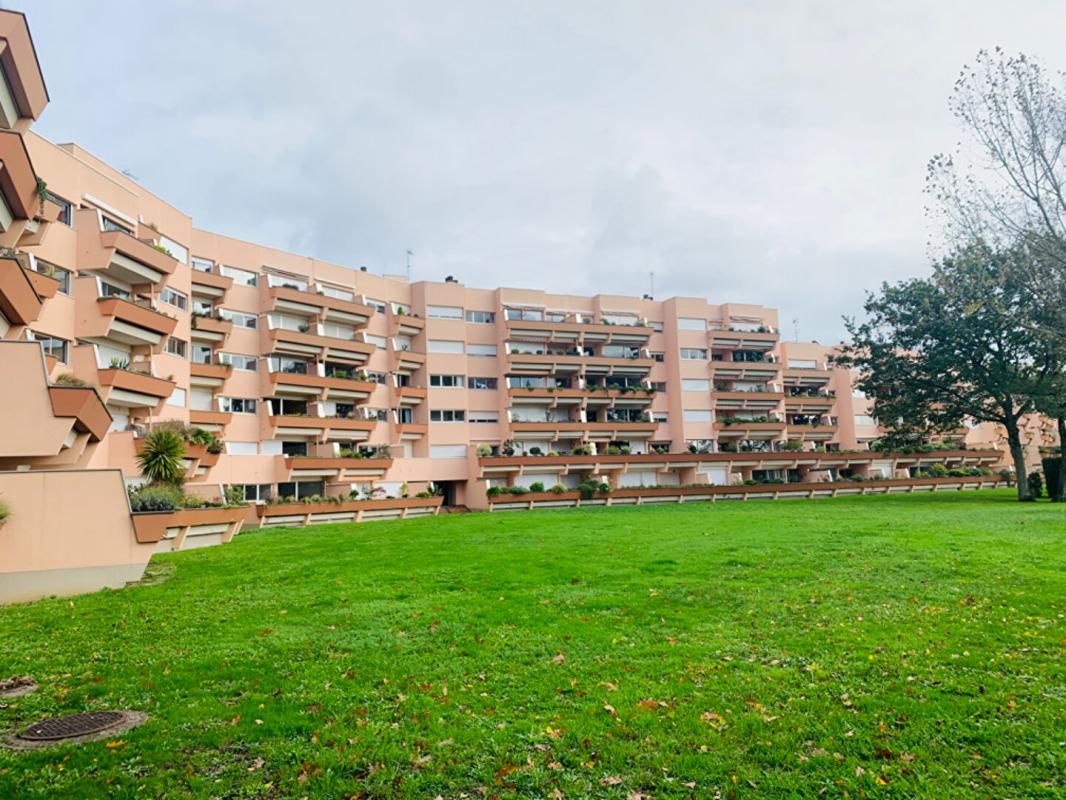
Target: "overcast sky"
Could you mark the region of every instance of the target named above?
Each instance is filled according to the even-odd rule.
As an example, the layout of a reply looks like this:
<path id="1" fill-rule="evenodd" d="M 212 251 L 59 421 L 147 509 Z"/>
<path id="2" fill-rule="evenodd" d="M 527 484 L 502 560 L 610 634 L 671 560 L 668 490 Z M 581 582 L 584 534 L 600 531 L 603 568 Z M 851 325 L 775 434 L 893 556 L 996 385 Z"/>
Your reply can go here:
<path id="1" fill-rule="evenodd" d="M 922 189 L 926 160 L 960 138 L 945 101 L 959 70 L 983 46 L 1040 54 L 1049 67 L 1063 68 L 1066 1 L 725 2 L 377 2 L 319 1 L 87 2 L 28 0 L 26 10 L 52 99 L 36 130 L 56 142 L 76 141 L 192 216 L 198 227 L 378 272 L 402 272 L 405 249 L 414 250 L 414 280 L 455 275 L 470 287 L 525 286 L 555 290 L 642 294 L 654 270 L 656 296 L 687 295 L 776 306 L 789 338 L 796 316 L 801 337 L 835 342 L 843 333 L 840 315 L 858 312 L 866 289 L 927 270 Z"/>

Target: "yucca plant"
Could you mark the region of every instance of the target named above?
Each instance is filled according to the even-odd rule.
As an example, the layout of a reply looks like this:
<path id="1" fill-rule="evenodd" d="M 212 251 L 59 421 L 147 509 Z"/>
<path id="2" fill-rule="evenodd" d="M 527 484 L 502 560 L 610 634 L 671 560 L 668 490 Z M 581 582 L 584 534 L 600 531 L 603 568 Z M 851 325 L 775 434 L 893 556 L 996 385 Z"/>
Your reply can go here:
<path id="1" fill-rule="evenodd" d="M 178 485 L 182 482 L 184 475 L 183 459 L 185 454 L 185 444 L 182 435 L 170 428 L 157 428 L 149 433 L 145 438 L 143 449 L 137 457 L 143 475 L 151 483 L 160 483 Z"/>

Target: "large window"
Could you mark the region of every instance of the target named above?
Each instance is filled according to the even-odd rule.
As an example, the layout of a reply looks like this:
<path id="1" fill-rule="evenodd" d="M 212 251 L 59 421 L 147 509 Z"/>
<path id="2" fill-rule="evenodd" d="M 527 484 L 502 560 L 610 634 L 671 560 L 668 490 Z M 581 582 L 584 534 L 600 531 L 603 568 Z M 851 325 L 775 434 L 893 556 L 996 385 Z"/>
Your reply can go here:
<path id="1" fill-rule="evenodd" d="M 298 482 L 282 482 L 278 483 L 278 496 L 293 498 L 298 500 L 314 496 L 321 497 L 324 493 L 324 485 L 323 481 L 300 481 Z"/>
<path id="2" fill-rule="evenodd" d="M 71 286 L 71 271 L 40 259 L 35 259 L 35 270 L 39 273 L 49 276 L 56 280 L 59 284 L 59 291 L 65 294 L 69 294 Z"/>
<path id="3" fill-rule="evenodd" d="M 682 391 L 699 392 L 706 392 L 710 390 L 710 384 L 708 380 L 702 379 L 682 379 Z"/>
<path id="4" fill-rule="evenodd" d="M 219 399 L 220 410 L 224 412 L 239 414 L 256 414 L 257 400 L 250 398 L 237 398 L 223 397 Z"/>
<path id="5" fill-rule="evenodd" d="M 472 390 L 497 390 L 498 379 L 494 377 L 472 377 L 468 378 L 468 388 Z"/>
<path id="6" fill-rule="evenodd" d="M 689 348 L 681 348 L 680 353 L 681 360 L 707 360 L 707 350 L 703 349 Z"/>
<path id="7" fill-rule="evenodd" d="M 31 339 L 40 343 L 46 355 L 52 356 L 62 363 L 67 363 L 68 359 L 69 342 L 63 339 L 31 331 L 30 336 Z"/>
<path id="8" fill-rule="evenodd" d="M 483 411 L 471 410 L 468 415 L 468 423 L 498 423 L 499 419 L 499 415 L 497 411 Z"/>
<path id="9" fill-rule="evenodd" d="M 470 343 L 467 348 L 467 355 L 477 357 L 495 357 L 497 354 L 497 346 L 493 344 L 476 344 Z"/>
<path id="10" fill-rule="evenodd" d="M 181 339 L 172 336 L 167 339 L 165 347 L 167 353 L 182 358 L 186 358 L 187 354 L 187 342 Z"/>
<path id="11" fill-rule="evenodd" d="M 220 308 L 218 313 L 223 319 L 232 321 L 235 327 L 241 327 L 254 330 L 257 326 L 257 315 L 249 313 Z"/>
<path id="12" fill-rule="evenodd" d="M 50 192 L 46 192 L 46 199 L 56 204 L 60 207 L 60 212 L 58 216 L 57 221 L 69 227 L 73 225 L 73 206 L 71 202 L 61 198 Z"/>
<path id="13" fill-rule="evenodd" d="M 455 354 L 462 354 L 464 351 L 464 342 L 460 341 L 446 340 L 428 340 L 428 353 Z"/>
<path id="14" fill-rule="evenodd" d="M 468 323 L 483 324 L 495 324 L 495 312 L 487 311 L 468 310 L 466 313 L 466 320 Z"/>
<path id="15" fill-rule="evenodd" d="M 218 353 L 218 359 L 219 363 L 232 365 L 235 370 L 250 371 L 255 371 L 257 358 L 254 356 L 240 354 L 224 353 Z"/>
<path id="16" fill-rule="evenodd" d="M 430 375 L 430 386 L 436 388 L 462 388 L 464 384 L 464 376 L 460 375 Z"/>
<path id="17" fill-rule="evenodd" d="M 219 272 L 224 276 L 233 278 L 234 283 L 253 287 L 257 286 L 258 279 L 258 275 L 253 272 L 233 267 L 222 265 Z"/>
<path id="18" fill-rule="evenodd" d="M 192 257 L 191 261 L 191 265 L 194 270 L 202 272 L 209 273 L 213 271 L 214 263 L 213 261 L 207 259 L 196 257 Z"/>
<path id="19" fill-rule="evenodd" d="M 529 321 L 543 321 L 544 317 L 543 311 L 532 309 L 508 308 L 504 310 L 506 320 Z"/>
<path id="20" fill-rule="evenodd" d="M 165 287 L 160 295 L 162 302 L 185 311 L 188 305 L 188 299 L 186 295 L 169 287 Z"/>
<path id="21" fill-rule="evenodd" d="M 430 422 L 442 423 L 465 422 L 465 411 L 458 409 L 435 409 L 430 411 Z"/>

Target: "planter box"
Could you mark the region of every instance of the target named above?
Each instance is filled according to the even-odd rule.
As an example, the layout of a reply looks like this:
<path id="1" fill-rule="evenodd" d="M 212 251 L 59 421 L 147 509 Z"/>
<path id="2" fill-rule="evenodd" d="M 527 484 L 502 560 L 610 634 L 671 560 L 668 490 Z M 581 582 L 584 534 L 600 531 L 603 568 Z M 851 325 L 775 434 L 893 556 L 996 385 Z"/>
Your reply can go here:
<path id="1" fill-rule="evenodd" d="M 404 518 L 413 510 L 422 515 L 437 513 L 443 502 L 441 497 L 407 498 L 355 501 L 351 500 L 338 503 L 301 503 L 262 505 L 256 506 L 256 512 L 261 526 L 269 524 L 305 525 L 312 521 L 339 522 L 359 522 L 366 518 Z"/>
<path id="2" fill-rule="evenodd" d="M 130 513 L 138 543 L 157 543 L 164 538 L 169 528 L 194 528 L 198 526 L 231 525 L 243 522 L 247 513 L 242 505 L 237 507 L 217 507 L 193 509 L 180 509 L 173 511 Z"/>

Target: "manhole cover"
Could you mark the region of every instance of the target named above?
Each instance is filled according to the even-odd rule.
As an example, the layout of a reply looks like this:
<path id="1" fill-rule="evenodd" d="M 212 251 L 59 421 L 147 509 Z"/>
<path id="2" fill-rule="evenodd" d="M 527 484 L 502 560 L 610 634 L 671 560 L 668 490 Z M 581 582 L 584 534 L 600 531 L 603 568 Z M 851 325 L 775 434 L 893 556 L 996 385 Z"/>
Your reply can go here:
<path id="1" fill-rule="evenodd" d="M 53 741 L 78 737 L 101 732 L 116 726 L 125 721 L 126 717 L 122 712 L 104 711 L 75 714 L 43 720 L 29 727 L 18 734 L 19 738 L 30 741 Z"/>

